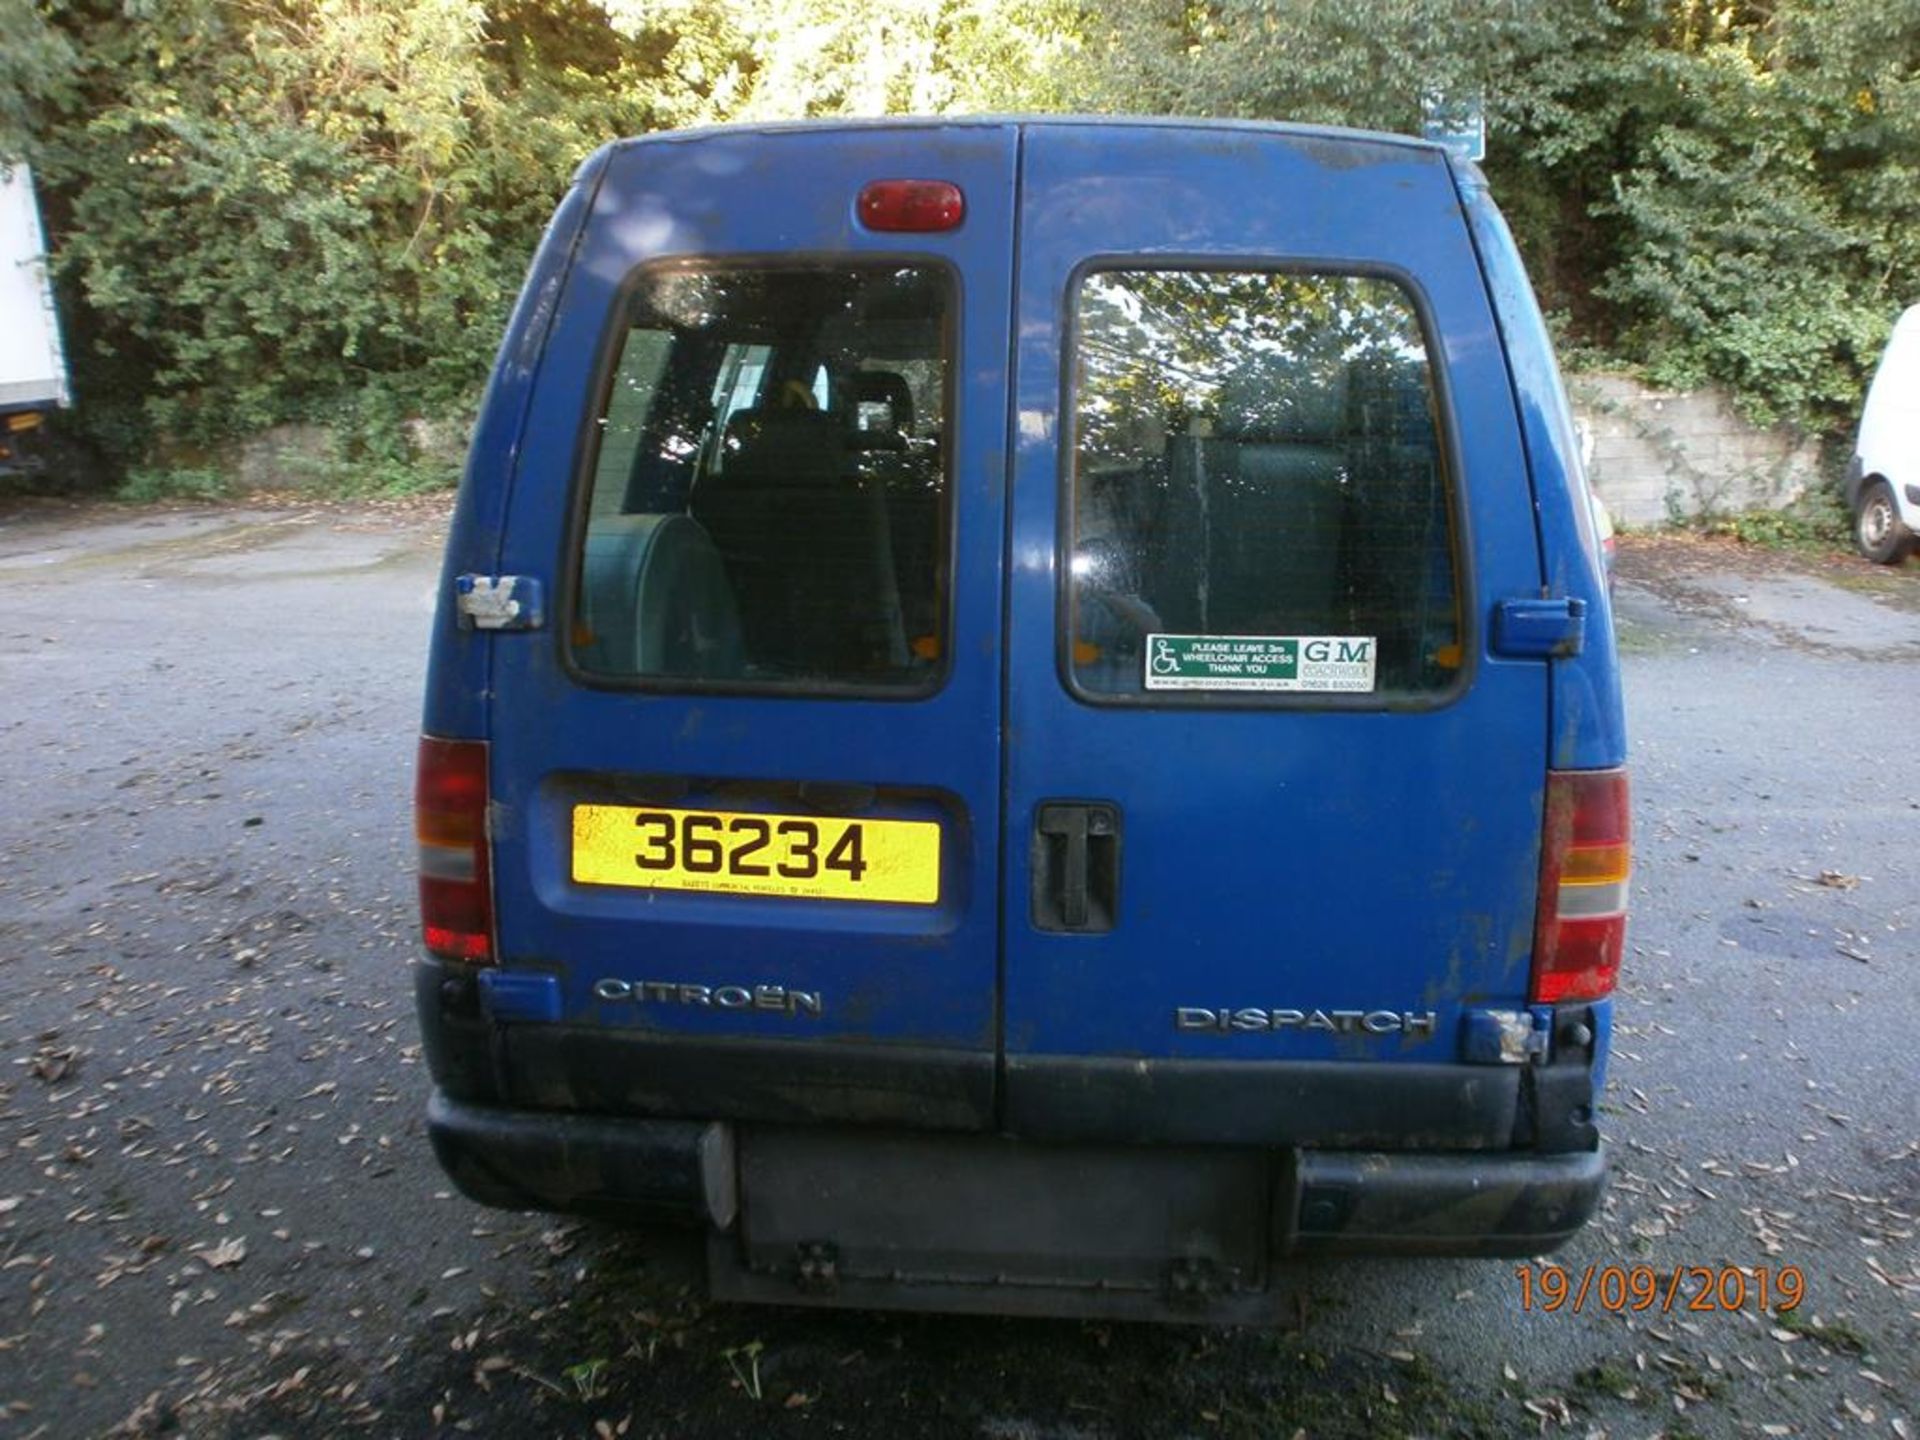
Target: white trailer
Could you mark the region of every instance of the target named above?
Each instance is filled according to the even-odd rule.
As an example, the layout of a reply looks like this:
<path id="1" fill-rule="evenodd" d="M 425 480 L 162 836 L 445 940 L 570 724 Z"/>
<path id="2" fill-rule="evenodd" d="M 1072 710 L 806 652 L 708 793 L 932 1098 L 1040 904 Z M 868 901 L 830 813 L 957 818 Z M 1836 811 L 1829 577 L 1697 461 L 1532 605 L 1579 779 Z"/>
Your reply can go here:
<path id="1" fill-rule="evenodd" d="M 0 472 L 36 467 L 37 442 L 48 411 L 70 404 L 67 370 L 46 262 L 44 239 L 31 174 L 25 165 L 0 168 Z"/>

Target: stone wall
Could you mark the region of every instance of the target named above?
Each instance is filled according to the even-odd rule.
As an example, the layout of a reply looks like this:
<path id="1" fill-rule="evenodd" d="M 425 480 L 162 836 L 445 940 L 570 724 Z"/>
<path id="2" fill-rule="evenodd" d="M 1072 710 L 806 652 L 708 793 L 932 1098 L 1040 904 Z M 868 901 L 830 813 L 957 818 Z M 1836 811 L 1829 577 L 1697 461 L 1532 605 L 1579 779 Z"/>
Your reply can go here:
<path id="1" fill-rule="evenodd" d="M 222 468 L 233 477 L 234 484 L 241 492 L 298 490 L 320 486 L 332 465 L 334 449 L 330 432 L 323 426 L 308 424 L 282 424 L 254 434 L 233 443 L 221 456 Z"/>
<path id="2" fill-rule="evenodd" d="M 1820 481 L 1818 442 L 1784 428 L 1762 429 L 1741 418 L 1723 393 L 1712 389 L 1686 393 L 1656 390 L 1622 374 L 1593 373 L 1568 377 L 1574 409 L 1590 440 L 1589 475 L 1617 524 L 1635 527 L 1657 526 L 1701 514 L 1780 508 Z"/>
<path id="3" fill-rule="evenodd" d="M 339 458 L 337 438 L 329 428 L 315 424 L 280 424 L 225 446 L 213 458 L 241 492 L 330 489 L 341 484 L 348 467 Z M 463 422 L 415 418 L 404 422 L 405 433 L 419 459 L 457 471 L 463 460 L 468 436 Z"/>
<path id="4" fill-rule="evenodd" d="M 1741 418 L 1722 393 L 1711 389 L 1689 393 L 1656 390 L 1622 374 L 1590 373 L 1568 377 L 1574 410 L 1591 447 L 1588 458 L 1590 479 L 1618 525 L 1645 529 L 1708 512 L 1725 513 L 1784 506 L 1820 480 L 1818 443 L 1785 429 L 1762 429 Z M 221 457 L 242 490 L 305 488 L 331 479 L 338 469 L 331 433 L 317 425 L 282 425 L 241 442 Z M 422 456 L 457 467 L 468 437 L 460 424 L 409 421 L 409 436 Z"/>

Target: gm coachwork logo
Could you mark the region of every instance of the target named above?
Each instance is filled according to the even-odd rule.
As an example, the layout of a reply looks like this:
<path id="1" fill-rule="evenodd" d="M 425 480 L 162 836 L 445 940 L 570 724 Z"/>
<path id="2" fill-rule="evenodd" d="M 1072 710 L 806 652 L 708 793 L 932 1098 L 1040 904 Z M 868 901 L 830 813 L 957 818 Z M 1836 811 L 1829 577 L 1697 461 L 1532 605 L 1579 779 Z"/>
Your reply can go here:
<path id="1" fill-rule="evenodd" d="M 1437 1011 L 1407 1012 L 1389 1010 L 1297 1009 L 1178 1007 L 1175 1012 L 1176 1029 L 1185 1032 L 1208 1031 L 1222 1033 L 1304 1031 L 1375 1035 L 1399 1034 L 1430 1037 L 1437 1032 Z"/>

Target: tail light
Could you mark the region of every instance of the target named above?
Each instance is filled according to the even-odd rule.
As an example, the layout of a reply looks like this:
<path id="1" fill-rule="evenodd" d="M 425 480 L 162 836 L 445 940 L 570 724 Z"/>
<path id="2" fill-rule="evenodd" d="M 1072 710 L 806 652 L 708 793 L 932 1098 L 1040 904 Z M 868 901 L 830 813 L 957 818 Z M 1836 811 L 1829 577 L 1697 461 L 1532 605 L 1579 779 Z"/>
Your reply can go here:
<path id="1" fill-rule="evenodd" d="M 1614 990 L 1623 952 L 1630 869 L 1629 788 L 1624 770 L 1549 773 L 1531 992 L 1533 1004 L 1600 999 Z"/>
<path id="2" fill-rule="evenodd" d="M 490 963 L 494 958 L 490 860 L 486 821 L 488 804 L 487 748 L 484 742 L 422 738 L 419 746 L 415 803 L 416 834 L 419 844 L 419 897 L 425 947 L 434 955 L 474 963 Z"/>

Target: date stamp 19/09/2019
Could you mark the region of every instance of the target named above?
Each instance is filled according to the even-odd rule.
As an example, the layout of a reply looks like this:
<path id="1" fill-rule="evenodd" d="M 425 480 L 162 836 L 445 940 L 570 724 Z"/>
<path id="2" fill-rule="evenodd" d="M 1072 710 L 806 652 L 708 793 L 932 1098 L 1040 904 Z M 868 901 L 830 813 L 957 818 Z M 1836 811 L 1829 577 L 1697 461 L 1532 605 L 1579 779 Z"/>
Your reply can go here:
<path id="1" fill-rule="evenodd" d="M 1553 1314 L 1596 1310 L 1611 1313 L 1700 1313 L 1731 1312 L 1749 1309 L 1784 1312 L 1797 1308 L 1806 1297 L 1806 1279 L 1799 1266 L 1676 1265 L 1660 1267 L 1644 1264 L 1592 1264 L 1572 1269 L 1556 1265 L 1523 1265 L 1516 1268 L 1523 1311 Z"/>

